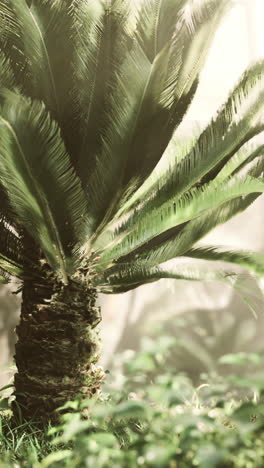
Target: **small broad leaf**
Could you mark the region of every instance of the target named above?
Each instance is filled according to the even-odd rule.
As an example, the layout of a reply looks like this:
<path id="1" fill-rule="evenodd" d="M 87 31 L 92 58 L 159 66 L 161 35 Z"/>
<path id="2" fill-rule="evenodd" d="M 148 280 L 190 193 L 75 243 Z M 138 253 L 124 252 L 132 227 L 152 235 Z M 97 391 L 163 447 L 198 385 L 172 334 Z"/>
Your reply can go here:
<path id="1" fill-rule="evenodd" d="M 169 466 L 174 466 L 169 464 L 172 457 L 175 453 L 176 447 L 171 444 L 168 444 L 164 446 L 163 447 L 155 445 L 153 445 L 147 446 L 147 449 L 144 455 L 144 457 L 149 466 L 159 468 L 165 468 Z"/>
<path id="2" fill-rule="evenodd" d="M 106 447 L 109 448 L 119 448 L 118 440 L 117 439 L 113 434 L 105 432 L 96 432 L 98 433 L 91 434 L 87 440 L 88 442 L 92 441 L 99 445 L 99 449 Z"/>
<path id="3" fill-rule="evenodd" d="M 142 417 L 146 416 L 146 406 L 143 402 L 137 401 L 129 401 L 118 405 L 113 411 L 112 414 L 114 418 L 126 419 L 138 417 Z"/>
<path id="4" fill-rule="evenodd" d="M 239 352 L 241 353 L 231 354 L 227 354 L 219 358 L 219 363 L 222 364 L 239 365 L 243 365 L 251 363 L 257 365 L 261 363 L 261 358 L 258 354 L 254 353 L 249 353 Z"/>
<path id="5" fill-rule="evenodd" d="M 80 433 L 87 431 L 87 429 L 90 429 L 92 424 L 91 421 L 83 421 L 78 418 L 72 418 L 74 419 L 67 424 L 63 434 L 61 437 L 61 441 L 65 442 L 69 442 L 71 440 Z"/>
<path id="6" fill-rule="evenodd" d="M 70 458 L 72 454 L 72 451 L 70 450 L 62 450 L 55 452 L 51 453 L 46 457 L 42 460 L 41 467 L 43 468 L 47 468 L 56 464 L 67 458 Z"/>
<path id="7" fill-rule="evenodd" d="M 197 455 L 197 459 L 199 463 L 199 467 L 200 466 L 204 468 L 222 468 L 228 460 L 228 454 L 227 450 L 223 449 L 212 444 L 208 444 L 206 445 L 201 447 L 198 451 Z"/>
<path id="8" fill-rule="evenodd" d="M 264 377 L 247 377 L 231 376 L 227 378 L 229 382 L 240 387 L 254 390 L 263 391 L 264 389 Z"/>

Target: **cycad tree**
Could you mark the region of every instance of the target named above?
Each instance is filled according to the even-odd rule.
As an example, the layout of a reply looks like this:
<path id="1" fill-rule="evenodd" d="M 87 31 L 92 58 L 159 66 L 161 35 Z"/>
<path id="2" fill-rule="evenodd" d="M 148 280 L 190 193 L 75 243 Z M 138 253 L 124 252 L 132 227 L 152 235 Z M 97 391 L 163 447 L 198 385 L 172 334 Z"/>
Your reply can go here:
<path id="1" fill-rule="evenodd" d="M 264 63 L 258 63 L 245 72 L 226 103 L 204 131 L 186 147 L 174 145 L 173 157 L 168 158 L 172 137 L 185 115 L 198 86 L 200 71 L 218 24 L 230 0 L 144 0 L 140 2 L 121 0 L 0 0 L 0 188 L 1 206 L 0 263 L 3 281 L 16 277 L 20 281 L 22 292 L 21 322 L 17 329 L 16 361 L 18 372 L 15 378 L 16 397 L 25 417 L 50 417 L 56 407 L 78 394 L 91 395 L 97 391 L 102 377 L 100 369 L 95 366 L 98 358 L 98 336 L 95 328 L 101 318 L 95 301 L 98 292 L 119 293 L 163 277 L 181 279 L 232 279 L 232 273 L 183 268 L 167 261 L 179 257 L 224 261 L 245 266 L 263 274 L 263 261 L 252 254 L 196 246 L 199 239 L 217 225 L 226 221 L 249 206 L 264 189 L 262 177 L 264 168 L 263 153 Z"/>

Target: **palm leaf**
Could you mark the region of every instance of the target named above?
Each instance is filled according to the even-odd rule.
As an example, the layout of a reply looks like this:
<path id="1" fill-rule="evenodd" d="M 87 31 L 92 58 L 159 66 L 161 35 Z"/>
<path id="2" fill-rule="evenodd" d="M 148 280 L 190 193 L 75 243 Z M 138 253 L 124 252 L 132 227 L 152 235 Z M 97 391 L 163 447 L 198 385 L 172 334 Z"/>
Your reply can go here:
<path id="1" fill-rule="evenodd" d="M 80 0 L 72 9 L 73 21 L 73 31 L 75 31 L 75 51 L 74 63 L 76 83 L 76 98 L 80 114 L 81 133 L 80 138 L 80 147 L 77 158 L 77 169 L 85 187 L 95 162 L 95 156 L 99 154 L 106 126 L 110 124 L 111 120 L 109 115 L 110 105 L 109 97 L 117 81 L 117 74 L 126 54 L 129 54 L 129 37 L 127 29 L 127 24 L 130 10 L 128 1 L 119 0 L 93 1 Z"/>
<path id="2" fill-rule="evenodd" d="M 193 281 L 221 281 L 233 286 L 237 277 L 237 273 L 233 271 L 223 269 L 221 270 L 214 271 L 210 268 L 202 268 L 201 266 L 193 265 L 179 265 L 172 266 L 166 265 L 162 265 L 158 267 L 149 268 L 144 266 L 131 266 L 131 264 L 123 264 L 115 267 L 114 271 L 106 272 L 103 276 L 103 280 L 99 275 L 98 284 L 100 281 L 100 288 L 102 292 L 124 292 L 124 288 L 132 289 L 134 285 L 138 286 L 165 278 L 170 279 Z"/>
<path id="3" fill-rule="evenodd" d="M 263 276 L 264 272 L 264 255 L 245 251 L 240 251 L 226 250 L 225 248 L 214 246 L 198 246 L 189 250 L 184 253 L 184 257 L 188 257 L 198 259 L 212 261 L 218 261 L 230 263 L 239 265 L 253 271 Z"/>
<path id="4" fill-rule="evenodd" d="M 116 260 L 120 257 L 128 254 L 165 231 L 199 217 L 203 213 L 228 201 L 255 192 L 264 192 L 264 182 L 253 177 L 245 176 L 243 177 L 232 177 L 220 184 L 214 181 L 200 188 L 196 188 L 186 194 L 177 201 L 169 200 L 160 207 L 151 211 L 143 218 L 139 219 L 136 212 L 136 223 L 133 222 L 133 215 L 129 220 L 124 222 L 113 232 L 112 241 L 101 254 L 101 265 L 104 265 L 112 259 Z"/>
<path id="5" fill-rule="evenodd" d="M 0 88 L 10 88 L 10 89 L 14 88 L 15 84 L 15 79 L 13 71 L 11 65 L 10 61 L 0 50 Z"/>
<path id="6" fill-rule="evenodd" d="M 223 181 L 230 176 L 240 173 L 245 169 L 248 171 L 249 167 L 255 165 L 255 159 L 259 158 L 263 159 L 264 153 L 264 146 L 263 142 L 264 132 L 261 132 L 256 136 L 243 145 L 239 151 L 233 156 L 230 159 L 223 167 L 216 176 L 215 179 L 219 182 Z"/>
<path id="7" fill-rule="evenodd" d="M 149 177 L 145 181 L 122 205 L 114 216 L 114 220 L 118 220 L 123 215 L 130 212 L 131 208 L 135 208 L 144 200 L 148 200 L 155 193 L 160 182 L 159 181 L 167 174 L 168 168 L 177 161 L 178 162 L 186 156 L 192 148 L 197 140 L 197 131 L 193 130 L 193 135 L 186 141 L 182 141 L 182 138 L 177 138 L 177 130 L 172 137 L 160 161 L 154 169 Z"/>
<path id="8" fill-rule="evenodd" d="M 163 265 L 152 267 L 147 262 L 141 261 L 135 262 L 119 263 L 106 270 L 104 273 L 99 274 L 100 284 L 108 283 L 116 287 L 123 286 L 127 287 L 135 284 L 139 285 L 159 279 L 174 276 L 165 276 L 171 274 L 171 268 L 163 267 Z M 234 264 L 248 269 L 258 274 L 263 275 L 264 271 L 264 255 L 252 253 L 247 251 L 233 251 L 218 247 L 204 246 L 195 248 L 189 250 L 183 254 L 183 257 L 209 261 L 219 261 Z M 226 273 L 223 279 L 223 272 L 220 267 L 216 272 L 210 268 L 202 269 L 199 266 L 198 270 L 187 264 L 186 275 L 185 274 L 185 265 L 182 270 L 182 266 L 177 265 L 173 271 L 176 279 L 211 280 L 226 279 Z M 234 271 L 231 276 L 233 282 L 233 274 L 236 275 Z M 230 271 L 227 276 L 230 280 Z"/>
<path id="9" fill-rule="evenodd" d="M 26 63 L 27 76 L 24 76 L 23 87 L 27 89 L 28 86 L 33 88 L 31 91 L 35 97 L 40 97 L 57 112 L 58 108 L 58 103 L 54 77 L 45 36 L 42 27 L 40 19 L 38 15 L 36 6 L 39 2 L 33 1 L 30 8 L 25 0 L 18 0 L 15 2 L 5 0 L 1 2 L 1 8 L 4 8 L 5 15 L 2 17 L 1 28 L 7 36 L 7 40 L 10 44 L 10 54 L 12 58 L 13 46 L 14 43 L 19 50 L 21 58 L 23 62 L 24 68 Z M 7 28 L 7 18 L 13 18 L 12 28 Z M 28 84 L 28 77 L 30 82 Z M 44 3 L 48 3 L 44 0 Z"/>
<path id="10" fill-rule="evenodd" d="M 119 235 L 127 230 L 133 233 L 133 226 L 139 225 L 144 217 L 145 232 L 143 239 L 137 230 L 137 242 L 130 245 L 137 249 L 144 243 L 149 241 L 164 231 L 173 228 L 173 217 L 167 215 L 172 209 L 178 213 L 182 198 L 180 196 L 186 188 L 190 187 L 198 181 L 197 176 L 202 177 L 200 184 L 211 177 L 216 176 L 216 182 L 222 183 L 226 177 L 239 172 L 255 159 L 261 158 L 263 152 L 262 137 L 263 124 L 261 120 L 260 111 L 263 105 L 258 96 L 264 92 L 263 63 L 259 63 L 247 71 L 218 116 L 201 135 L 191 152 L 160 178 L 156 172 L 157 179 L 155 184 L 154 175 L 149 186 L 140 202 L 137 202 L 136 193 L 132 200 L 137 209 L 132 210 L 129 201 L 126 207 L 130 210 L 126 216 L 127 220 L 122 224 L 117 233 Z M 102 238 L 98 240 L 98 246 L 109 244 L 109 233 L 104 233 Z M 154 219 L 153 214 L 156 218 L 156 222 L 152 226 L 152 232 L 145 222 L 145 218 Z M 212 168 L 218 161 L 224 158 L 224 162 L 212 175 Z M 238 121 L 236 117 L 237 111 L 243 115 L 243 119 Z M 128 250 L 121 255 L 128 255 Z M 206 185 L 200 188 L 203 192 Z M 166 224 L 169 218 L 172 223 Z M 185 217 L 181 222 L 187 222 Z M 219 141 L 214 139 L 218 135 Z M 220 137 L 225 130 L 226 134 Z M 160 215 L 162 223 L 158 220 Z M 118 222 L 118 217 L 113 224 Z M 196 193 L 192 189 L 191 194 Z M 155 234 L 154 229 L 158 229 Z"/>
<path id="11" fill-rule="evenodd" d="M 101 222 L 100 231 L 118 208 L 118 203 L 122 203 L 146 179 L 158 162 L 170 140 L 173 132 L 179 124 L 191 101 L 197 86 L 197 80 L 204 57 L 202 52 L 207 51 L 207 47 L 212 39 L 216 18 L 218 18 L 224 2 L 214 2 L 214 8 L 205 7 L 194 15 L 194 27 L 191 34 L 188 24 L 181 19 L 177 27 L 177 17 L 181 15 L 174 14 L 174 28 L 168 38 L 167 42 L 162 49 L 156 47 L 156 56 L 151 60 L 142 47 L 141 41 L 134 41 L 130 52 L 122 65 L 119 73 L 116 87 L 112 95 L 109 116 L 111 124 L 106 130 L 104 135 L 102 149 L 96 158 L 95 169 L 88 183 L 89 191 L 90 205 L 94 207 L 94 218 Z M 159 3 L 164 12 L 158 17 L 166 23 L 165 11 L 170 11 L 171 2 L 167 0 Z M 197 39 L 202 29 L 207 41 L 202 43 Z M 141 12 L 139 16 L 139 24 L 147 14 Z M 96 188 L 100 182 L 100 194 Z M 162 24 L 158 21 L 157 26 L 162 28 Z M 190 47 L 188 43 L 197 44 Z M 187 61 L 184 67 L 183 60 Z M 193 60 L 191 67 L 191 56 Z"/>
<path id="12" fill-rule="evenodd" d="M 259 194 L 252 194 L 245 197 L 238 198 L 224 204 L 217 208 L 208 210 L 205 214 L 189 222 L 184 225 L 167 232 L 162 236 L 156 238 L 151 242 L 145 245 L 132 254 L 119 259 L 120 262 L 131 261 L 136 261 L 143 262 L 149 266 L 154 266 L 184 254 L 196 243 L 213 229 L 217 226 L 226 222 L 234 216 L 243 211 L 255 201 Z"/>
<path id="13" fill-rule="evenodd" d="M 13 231 L 6 222 L 4 218 L 0 218 L 0 268 L 8 274 L 16 276 L 21 277 L 23 272 L 23 262 L 25 265 L 25 260 L 22 255 L 23 247 L 21 240 L 17 237 Z"/>
<path id="14" fill-rule="evenodd" d="M 14 277 L 12 276 L 22 279 L 25 277 L 24 268 L 20 265 L 16 264 L 12 262 L 7 258 L 6 258 L 0 254 L 0 268 L 1 276 L 3 276 L 6 280 L 8 283 L 9 278 Z M 33 274 L 31 277 L 32 278 Z"/>
<path id="15" fill-rule="evenodd" d="M 9 280 L 10 279 L 6 277 L 4 271 L 0 277 L 0 283 L 3 284 L 8 284 Z"/>
<path id="16" fill-rule="evenodd" d="M 87 188 L 91 209 L 94 210 L 93 216 L 97 225 L 103 220 L 107 210 L 112 212 L 112 202 L 113 198 L 115 204 L 122 194 L 122 184 L 120 184 L 124 172 L 127 147 L 133 140 L 135 126 L 139 103 L 142 99 L 144 92 L 146 93 L 146 84 L 151 66 L 142 51 L 139 47 L 135 47 L 128 57 L 125 61 L 122 72 L 118 78 L 117 90 L 111 100 L 111 106 L 112 110 L 109 115 L 111 123 L 110 127 L 106 131 L 104 138 L 102 151 L 97 157 L 94 170 L 89 180 Z M 98 191 L 99 184 L 101 189 Z"/>
<path id="17" fill-rule="evenodd" d="M 145 201 L 137 199 L 135 193 L 134 204 L 141 208 L 145 206 L 147 212 L 170 197 L 178 197 L 193 186 L 208 181 L 217 175 L 234 154 L 249 141 L 262 132 L 263 126 L 262 110 L 264 95 L 264 62 L 259 62 L 246 71 L 228 100 L 209 125 L 200 136 L 189 153 L 178 162 L 176 157 L 175 163 L 170 165 L 168 169 L 161 177 L 157 177 L 156 185 L 151 185 L 149 192 L 145 193 Z M 131 209 L 131 204 L 127 207 Z"/>
<path id="18" fill-rule="evenodd" d="M 168 196 L 171 190 L 175 191 L 174 187 L 177 186 L 177 193 L 179 194 L 188 189 L 198 182 L 204 182 L 209 180 L 216 176 L 225 163 L 248 141 L 263 130 L 262 110 L 264 94 L 264 61 L 255 65 L 246 71 L 226 103 L 198 139 L 192 150 L 173 170 L 169 178 L 165 177 L 164 193 Z M 160 198 L 163 193 L 159 193 Z"/>
<path id="19" fill-rule="evenodd" d="M 9 220 L 3 214 L 0 220 L 0 268 L 9 276 L 15 276 L 20 279 L 29 278 L 39 278 L 43 276 L 40 269 L 40 265 L 37 265 L 33 258 L 32 253 L 34 249 L 32 242 L 31 241 L 30 250 L 26 249 L 22 238 L 10 224 Z"/>
<path id="20" fill-rule="evenodd" d="M 135 33 L 138 41 L 145 54 L 150 62 L 153 62 L 158 54 L 170 40 L 175 31 L 175 27 L 182 15 L 182 10 L 188 0 L 147 0 L 138 4 L 137 6 L 137 24 Z"/>
<path id="21" fill-rule="evenodd" d="M 118 226 L 114 231 L 114 236 L 121 246 L 120 256 L 126 255 L 162 233 L 201 214 L 201 210 L 211 208 L 208 203 L 207 208 L 203 203 L 211 192 L 213 203 L 218 201 L 223 204 L 227 199 L 218 199 L 215 191 L 222 190 L 227 182 L 227 189 L 230 184 L 236 186 L 234 175 L 236 172 L 238 185 L 242 184 L 240 180 L 243 170 L 251 175 L 249 161 L 254 170 L 254 166 L 261 164 L 263 150 L 262 139 L 262 132 L 263 124 L 260 117 L 260 112 L 262 104 L 258 102 L 259 94 L 263 93 L 263 63 L 259 63 L 246 72 L 243 78 L 220 113 L 221 119 L 217 118 L 202 135 L 194 147 L 200 151 L 191 151 L 191 160 L 185 158 L 174 168 L 173 172 L 169 173 L 157 180 L 158 189 L 152 195 L 155 185 L 151 185 L 151 192 L 149 196 L 145 193 L 147 201 L 140 202 L 136 210 L 131 210 L 123 223 L 114 220 L 113 227 Z M 216 175 L 215 181 L 195 188 L 180 197 L 184 189 L 195 183 L 193 175 L 198 173 L 202 180 L 209 178 L 209 174 L 216 162 L 214 154 L 219 158 L 219 154 L 229 155 L 227 161 Z M 225 121 L 227 136 L 221 137 L 221 141 L 227 139 L 229 144 L 225 143 L 225 152 L 223 153 L 220 142 L 218 146 L 214 138 L 209 139 L 210 146 L 205 146 L 209 136 L 214 136 L 213 128 L 219 132 L 216 122 L 220 122 Z M 99 238 L 98 246 L 106 245 L 109 250 L 109 235 L 111 228 Z M 235 114 L 239 109 L 244 115 L 244 120 L 235 121 Z M 244 126 L 244 139 L 243 133 L 238 135 L 238 126 Z M 234 143 L 229 141 L 229 134 L 238 140 Z M 192 203 L 196 197 L 199 201 L 198 206 Z M 234 192 L 229 199 L 234 198 L 240 194 Z M 251 192 L 258 191 L 252 187 Z M 228 192 L 221 194 L 223 198 Z M 205 168 L 208 172 L 205 178 Z M 256 124 L 251 128 L 250 123 Z M 235 134 L 231 131 L 235 127 Z M 216 149 L 212 148 L 214 142 Z M 229 153 L 233 147 L 233 152 Z M 188 181 L 188 172 L 190 181 Z"/>
<path id="22" fill-rule="evenodd" d="M 133 143 L 129 148 L 126 171 L 124 181 L 125 185 L 138 178 L 137 187 L 141 184 L 154 168 L 161 157 L 170 140 L 175 129 L 179 125 L 191 102 L 197 87 L 199 74 L 210 46 L 220 18 L 224 10 L 225 1 L 206 1 L 201 5 L 194 4 L 186 6 L 186 0 L 148 0 L 142 4 L 138 17 L 137 38 L 151 65 L 150 74 L 141 104 L 141 109 L 137 115 L 138 123 L 135 127 L 135 134 L 133 138 Z M 190 18 L 185 14 L 189 8 L 192 22 L 192 28 L 190 28 Z"/>
<path id="23" fill-rule="evenodd" d="M 53 268 L 60 272 L 65 281 L 70 268 L 69 262 L 74 245 L 81 239 L 77 233 L 77 225 L 81 236 L 84 235 L 84 218 L 86 211 L 86 201 L 79 182 L 71 165 L 57 126 L 52 120 L 42 104 L 30 100 L 8 91 L 2 91 L 1 95 L 0 126 L 0 139 L 1 143 L 0 158 L 0 176 L 1 182 L 7 192 L 14 211 L 17 215 L 19 221 L 41 246 Z"/>
<path id="24" fill-rule="evenodd" d="M 0 20 L 0 30 L 2 35 L 1 48 L 9 58 L 13 69 L 17 85 L 21 87 L 24 94 L 32 98 L 43 100 L 54 118 L 59 122 L 67 148 L 72 156 L 79 140 L 79 122 L 76 117 L 77 111 L 74 104 L 74 93 L 75 81 L 73 60 L 75 52 L 72 28 L 72 20 L 69 7 L 71 2 L 60 0 L 33 0 L 29 2 L 22 0 L 0 0 L 1 15 Z"/>
<path id="25" fill-rule="evenodd" d="M 154 267 L 148 266 L 148 262 L 138 261 L 127 263 L 119 263 L 107 270 L 99 276 L 100 280 L 100 284 L 109 284 L 115 287 L 124 286 L 129 289 L 130 285 L 139 285 L 154 281 L 161 278 L 174 277 L 174 279 L 203 280 L 221 280 L 232 277 L 232 282 L 237 273 L 233 272 L 223 276 L 223 272 L 220 267 L 216 272 L 210 268 L 202 269 L 199 266 L 198 270 L 188 265 L 185 274 L 185 267 L 181 272 L 182 266 L 177 266 L 173 271 L 176 276 L 170 276 L 172 269 L 164 269 L 162 265 L 158 267 Z M 191 249 L 183 254 L 184 257 L 210 261 L 218 261 L 230 263 L 246 268 L 258 274 L 263 275 L 264 271 L 264 255 L 243 251 L 233 251 L 218 247 L 208 247 L 204 246 Z M 167 272 L 169 276 L 166 276 Z"/>

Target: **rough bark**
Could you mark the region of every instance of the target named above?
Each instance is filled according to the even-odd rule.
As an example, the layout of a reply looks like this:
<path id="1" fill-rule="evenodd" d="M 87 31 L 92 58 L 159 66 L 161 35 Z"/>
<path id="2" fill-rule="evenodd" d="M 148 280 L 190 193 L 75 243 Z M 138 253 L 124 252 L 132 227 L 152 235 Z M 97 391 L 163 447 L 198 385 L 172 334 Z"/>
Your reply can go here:
<path id="1" fill-rule="evenodd" d="M 19 406 L 24 419 L 57 419 L 55 409 L 80 395 L 85 397 L 89 397 L 98 391 L 103 375 L 101 368 L 95 366 L 99 356 L 100 342 L 95 326 L 100 322 L 100 311 L 96 304 L 96 290 L 82 282 L 71 281 L 67 286 L 55 282 L 51 285 L 37 286 L 25 282 L 23 291 L 20 323 L 16 330 L 18 339 L 15 358 L 18 372 L 15 376 L 15 391 L 16 401 L 13 408 L 16 413 Z"/>

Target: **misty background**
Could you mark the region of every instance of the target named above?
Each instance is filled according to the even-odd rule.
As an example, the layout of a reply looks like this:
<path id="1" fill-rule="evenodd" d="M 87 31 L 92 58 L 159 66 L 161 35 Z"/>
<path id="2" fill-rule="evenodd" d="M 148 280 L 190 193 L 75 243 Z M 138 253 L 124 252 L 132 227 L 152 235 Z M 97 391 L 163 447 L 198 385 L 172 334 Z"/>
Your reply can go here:
<path id="1" fill-rule="evenodd" d="M 141 287 L 128 293 L 110 296 L 101 296 L 99 300 L 103 311 L 103 320 L 101 326 L 101 336 L 103 344 L 102 364 L 110 368 L 116 354 L 126 349 L 138 350 L 143 337 L 155 338 L 160 333 L 176 336 L 178 345 L 173 351 L 171 357 L 176 368 L 187 373 L 196 381 L 201 372 L 210 372 L 217 369 L 219 356 L 227 353 L 264 351 L 263 329 L 264 323 L 264 297 L 262 291 L 264 282 L 242 277 L 239 294 L 225 285 L 216 283 L 200 283 L 169 280 L 164 280 Z M 177 132 L 177 140 L 184 141 L 197 133 L 199 129 L 203 128 L 223 103 L 243 72 L 250 63 L 264 57 L 264 0 L 229 0 L 235 5 L 218 30 L 201 77 L 197 94 L 182 125 Z M 264 200 L 262 195 L 248 210 L 212 232 L 203 240 L 204 244 L 214 244 L 264 253 L 264 227 L 263 218 Z M 0 387 L 8 382 L 12 374 L 12 357 L 14 353 L 15 335 L 14 329 L 19 319 L 20 296 L 12 293 L 18 288 L 18 283 L 0 287 Z"/>

